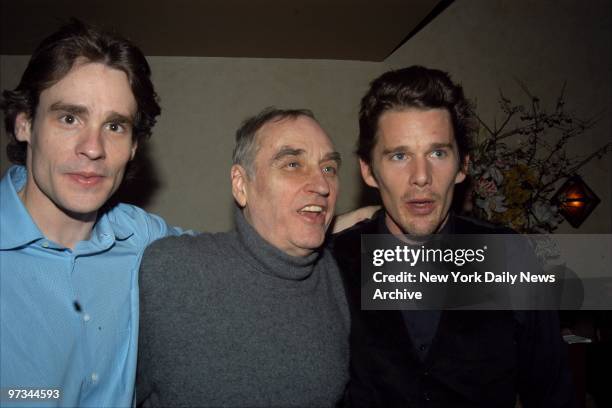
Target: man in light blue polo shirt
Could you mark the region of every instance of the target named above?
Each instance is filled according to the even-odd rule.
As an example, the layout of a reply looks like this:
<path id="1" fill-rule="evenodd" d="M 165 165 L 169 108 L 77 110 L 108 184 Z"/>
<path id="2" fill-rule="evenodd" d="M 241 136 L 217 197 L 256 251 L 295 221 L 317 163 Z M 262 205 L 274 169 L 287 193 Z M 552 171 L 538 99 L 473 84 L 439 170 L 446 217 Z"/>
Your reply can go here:
<path id="1" fill-rule="evenodd" d="M 67 406 L 126 407 L 132 405 L 138 331 L 138 298 L 137 273 L 143 251 L 155 239 L 180 232 L 168 227 L 162 219 L 133 206 L 122 204 L 109 208 L 103 207 L 121 184 L 127 164 L 133 158 L 137 148 L 150 134 L 160 110 L 150 77 L 150 69 L 141 51 L 125 39 L 98 31 L 74 20 L 43 41 L 33 54 L 16 90 L 4 92 L 1 105 L 10 142 L 8 148 L 9 158 L 17 165 L 10 168 L 0 183 L 0 406 Z"/>

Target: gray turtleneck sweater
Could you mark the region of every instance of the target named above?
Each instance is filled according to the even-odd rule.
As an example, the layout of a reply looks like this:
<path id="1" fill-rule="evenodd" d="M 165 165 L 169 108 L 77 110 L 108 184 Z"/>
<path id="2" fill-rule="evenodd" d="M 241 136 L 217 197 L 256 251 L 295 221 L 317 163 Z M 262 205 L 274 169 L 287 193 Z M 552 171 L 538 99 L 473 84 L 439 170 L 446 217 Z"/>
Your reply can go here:
<path id="1" fill-rule="evenodd" d="M 326 251 L 305 257 L 292 257 L 265 242 L 237 211 L 235 232 L 165 238 L 153 244 L 145 253 L 140 272 L 140 325 L 137 386 L 137 402 L 146 406 L 277 407 L 322 407 L 335 405 L 341 398 L 348 379 L 348 348 L 349 314 L 340 276 L 330 254 Z"/>

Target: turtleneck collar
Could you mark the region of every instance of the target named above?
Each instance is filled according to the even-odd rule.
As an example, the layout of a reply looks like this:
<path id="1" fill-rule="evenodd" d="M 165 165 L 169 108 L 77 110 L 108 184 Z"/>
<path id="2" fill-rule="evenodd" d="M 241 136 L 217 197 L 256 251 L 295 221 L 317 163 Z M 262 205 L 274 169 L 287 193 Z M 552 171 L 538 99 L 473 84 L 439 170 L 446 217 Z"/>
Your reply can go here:
<path id="1" fill-rule="evenodd" d="M 265 273 L 283 279 L 293 281 L 299 281 L 307 279 L 312 274 L 315 263 L 321 254 L 317 251 L 305 257 L 295 257 L 289 255 L 265 241 L 249 223 L 246 219 L 241 211 L 237 209 L 234 215 L 238 238 L 245 248 L 248 253 L 262 266 L 261 270 Z"/>

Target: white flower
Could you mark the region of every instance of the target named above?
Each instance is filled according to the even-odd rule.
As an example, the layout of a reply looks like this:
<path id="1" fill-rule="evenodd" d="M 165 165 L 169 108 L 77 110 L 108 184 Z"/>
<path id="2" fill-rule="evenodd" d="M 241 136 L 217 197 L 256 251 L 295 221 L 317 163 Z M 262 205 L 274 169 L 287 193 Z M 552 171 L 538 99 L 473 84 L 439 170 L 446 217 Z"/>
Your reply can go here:
<path id="1" fill-rule="evenodd" d="M 551 264 L 557 264 L 562 261 L 561 256 L 561 252 L 557 242 L 552 239 L 549 235 L 532 235 L 528 237 L 535 252 L 537 257 L 539 258 L 541 262 Z"/>
<path id="2" fill-rule="evenodd" d="M 488 219 L 492 219 L 493 212 L 501 213 L 506 212 L 508 208 L 504 204 L 505 196 L 501 195 L 490 196 L 483 199 L 479 198 L 476 199 L 476 205 L 485 211 Z"/>
<path id="3" fill-rule="evenodd" d="M 532 221 L 536 224 L 541 224 L 539 223 L 547 224 L 554 220 L 556 214 L 551 205 L 543 203 L 539 201 L 533 204 L 533 206 L 531 210 L 533 214 L 529 217 L 536 218 Z"/>
<path id="4" fill-rule="evenodd" d="M 499 168 L 494 165 L 490 165 L 482 174 L 482 178 L 485 179 L 492 179 L 495 183 L 495 184 L 499 186 L 503 181 L 503 176 Z"/>

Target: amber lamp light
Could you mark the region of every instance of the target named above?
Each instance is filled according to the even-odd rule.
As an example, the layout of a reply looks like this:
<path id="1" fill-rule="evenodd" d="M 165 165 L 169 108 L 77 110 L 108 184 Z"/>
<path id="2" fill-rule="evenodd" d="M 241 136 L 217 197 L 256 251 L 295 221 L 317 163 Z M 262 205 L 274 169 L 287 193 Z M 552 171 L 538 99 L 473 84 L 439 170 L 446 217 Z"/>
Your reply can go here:
<path id="1" fill-rule="evenodd" d="M 578 228 L 591 213 L 600 202 L 600 200 L 594 192 L 585 183 L 580 176 L 574 175 L 569 178 L 559 189 L 555 194 L 551 200 L 553 204 L 557 205 L 561 214 L 574 228 Z"/>

